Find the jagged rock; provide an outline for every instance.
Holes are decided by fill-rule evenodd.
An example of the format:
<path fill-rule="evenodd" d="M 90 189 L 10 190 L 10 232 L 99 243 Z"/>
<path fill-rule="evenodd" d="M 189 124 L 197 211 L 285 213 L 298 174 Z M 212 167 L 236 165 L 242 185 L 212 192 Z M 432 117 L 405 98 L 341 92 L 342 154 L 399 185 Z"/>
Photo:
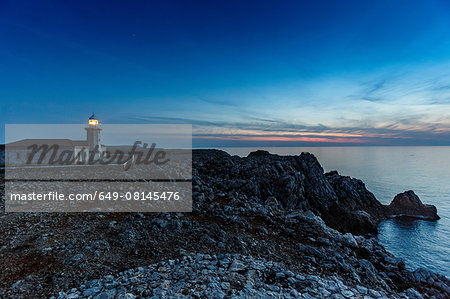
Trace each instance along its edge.
<path fill-rule="evenodd" d="M 332 186 L 335 193 L 338 199 L 338 203 L 333 207 L 334 213 L 325 217 L 327 224 L 343 232 L 350 232 L 356 234 L 377 233 L 377 226 L 380 221 L 385 218 L 384 207 L 375 197 L 371 192 L 367 190 L 364 183 L 360 180 L 341 175 L 336 171 L 332 171 L 324 174 Z"/>
<path fill-rule="evenodd" d="M 414 289 L 413 288 L 409 288 L 411 289 L 406 290 L 405 295 L 408 297 L 406 298 L 417 299 L 421 299 L 424 297 Z"/>
<path fill-rule="evenodd" d="M 271 155 L 268 151 L 262 150 L 258 150 L 256 151 L 248 153 L 250 154 L 246 157 L 256 157 L 267 156 L 271 156 Z"/>
<path fill-rule="evenodd" d="M 440 219 L 440 218 L 437 214 L 437 210 L 435 206 L 431 205 L 426 205 L 422 203 L 417 195 L 411 190 L 398 194 L 397 194 L 393 200 L 386 208 L 390 216 L 395 217 L 403 217 L 416 218 L 433 221 Z"/>
<path fill-rule="evenodd" d="M 382 206 L 366 188 L 361 181 L 341 176 L 336 172 L 325 175 L 323 169 L 317 160 L 312 154 L 304 153 L 298 156 L 283 156 L 273 155 L 265 151 L 258 151 L 250 153 L 247 157 L 241 158 L 236 156 L 222 155 L 215 151 L 211 151 L 211 157 L 206 156 L 206 150 L 193 151 L 194 157 L 194 182 L 208 182 L 209 188 L 216 189 L 213 194 L 219 194 L 226 190 L 232 190 L 245 198 L 252 198 L 260 204 L 274 208 L 287 210 L 300 209 L 305 211 L 309 210 L 320 216 L 326 224 L 342 232 L 349 232 L 359 234 L 376 233 L 378 224 L 382 215 Z"/>
<path fill-rule="evenodd" d="M 354 248 L 358 248 L 358 245 L 352 234 L 348 233 L 347 233 L 343 235 L 342 234 L 342 239 L 341 239 L 343 244 L 349 247 Z"/>

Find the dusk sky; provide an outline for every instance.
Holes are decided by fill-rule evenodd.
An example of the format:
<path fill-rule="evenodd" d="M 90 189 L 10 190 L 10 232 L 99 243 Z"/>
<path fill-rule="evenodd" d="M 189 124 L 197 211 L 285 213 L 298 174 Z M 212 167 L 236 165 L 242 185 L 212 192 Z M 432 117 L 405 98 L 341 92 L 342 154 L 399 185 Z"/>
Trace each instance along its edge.
<path fill-rule="evenodd" d="M 4 123 L 84 123 L 94 110 L 102 123 L 180 123 L 193 125 L 195 147 L 237 146 L 374 145 L 450 145 L 450 1 L 411 1 L 129 1 L 40 1 L 0 0 L 0 109 L 2 124 L 0 138 L 4 140 Z"/>

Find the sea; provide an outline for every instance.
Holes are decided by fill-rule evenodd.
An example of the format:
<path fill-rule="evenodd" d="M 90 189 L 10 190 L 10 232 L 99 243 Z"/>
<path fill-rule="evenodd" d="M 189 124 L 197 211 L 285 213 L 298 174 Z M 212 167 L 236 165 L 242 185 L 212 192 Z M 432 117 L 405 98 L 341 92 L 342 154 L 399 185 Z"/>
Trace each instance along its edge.
<path fill-rule="evenodd" d="M 441 219 L 435 222 L 420 220 L 401 220 L 393 219 L 382 222 L 379 226 L 379 241 L 390 252 L 404 260 L 407 268 L 411 269 L 424 268 L 446 276 L 450 278 L 450 146 L 398 147 L 391 147 L 371 146 L 369 147 L 279 147 L 257 148 L 219 148 L 233 155 L 246 156 L 251 152 L 260 149 L 279 155 L 298 155 L 302 152 L 310 152 L 316 156 L 325 171 L 336 170 L 342 175 L 361 179 L 381 203 L 389 204 L 396 194 L 409 190 L 414 190 L 423 203 L 435 205 Z"/>

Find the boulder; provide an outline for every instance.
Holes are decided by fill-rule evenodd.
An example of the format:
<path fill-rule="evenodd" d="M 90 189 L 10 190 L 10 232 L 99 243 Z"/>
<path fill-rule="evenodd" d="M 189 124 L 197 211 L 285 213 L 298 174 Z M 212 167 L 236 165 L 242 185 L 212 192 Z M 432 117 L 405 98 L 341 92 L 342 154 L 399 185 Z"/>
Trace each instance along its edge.
<path fill-rule="evenodd" d="M 433 221 L 440 219 L 437 213 L 436 206 L 423 204 L 417 195 L 411 190 L 408 191 L 404 192 L 396 195 L 392 202 L 386 207 L 388 214 L 392 217 L 400 217 L 415 218 Z"/>

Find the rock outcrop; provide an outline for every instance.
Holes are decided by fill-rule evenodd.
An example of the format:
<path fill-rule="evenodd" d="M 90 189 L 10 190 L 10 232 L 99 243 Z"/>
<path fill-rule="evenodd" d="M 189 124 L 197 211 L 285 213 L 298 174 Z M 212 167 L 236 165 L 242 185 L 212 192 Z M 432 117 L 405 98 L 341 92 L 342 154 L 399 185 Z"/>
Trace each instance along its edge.
<path fill-rule="evenodd" d="M 230 156 L 223 152 L 210 152 L 210 158 L 203 159 L 201 167 L 196 167 L 195 171 L 199 178 L 206 177 L 213 194 L 224 194 L 224 197 L 233 198 L 234 194 L 238 193 L 241 199 L 249 205 L 253 202 L 265 205 L 266 201 L 276 202 L 282 210 L 300 209 L 304 211 L 309 210 L 322 217 L 326 224 L 342 232 L 349 232 L 357 234 L 376 233 L 379 221 L 385 217 L 383 207 L 371 192 L 366 189 L 364 183 L 359 180 L 341 176 L 336 171 L 325 175 L 323 169 L 317 160 L 312 154 L 304 153 L 298 156 L 284 156 L 272 155 L 265 151 L 256 151 L 243 158 L 235 156 Z M 193 152 L 196 157 L 203 152 Z"/>
<path fill-rule="evenodd" d="M 397 194 L 393 200 L 386 208 L 388 215 L 392 217 L 397 217 L 416 218 L 433 221 L 440 219 L 440 217 L 438 216 L 436 207 L 432 205 L 426 205 L 422 203 L 417 195 L 411 190 L 398 194 Z"/>
<path fill-rule="evenodd" d="M 327 218 L 327 224 L 337 229 L 342 232 L 349 232 L 359 234 L 371 233 L 376 234 L 378 223 L 386 217 L 384 207 L 375 197 L 371 192 L 366 189 L 365 185 L 361 180 L 345 176 L 340 176 L 336 170 L 325 174 L 333 189 L 338 199 L 336 206 L 334 207 L 335 213 Z"/>

